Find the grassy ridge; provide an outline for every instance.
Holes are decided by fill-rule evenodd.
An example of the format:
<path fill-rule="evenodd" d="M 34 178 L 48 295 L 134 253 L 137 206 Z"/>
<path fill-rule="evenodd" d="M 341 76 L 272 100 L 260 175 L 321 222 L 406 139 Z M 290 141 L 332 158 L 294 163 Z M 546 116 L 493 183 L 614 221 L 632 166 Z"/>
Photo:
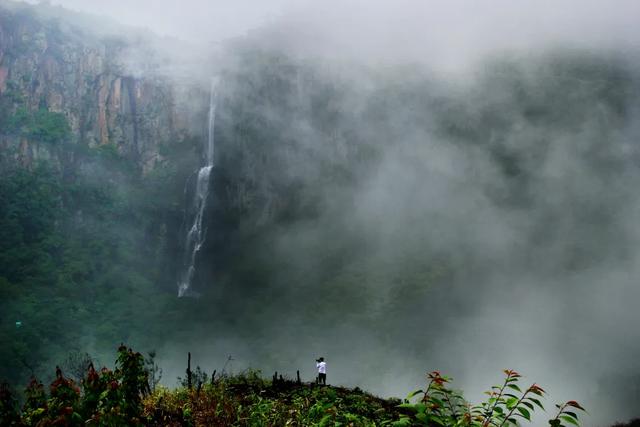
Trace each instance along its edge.
<path fill-rule="evenodd" d="M 230 425 L 248 426 L 281 425 L 301 426 L 316 425 L 346 425 L 369 426 L 388 425 L 399 418 L 398 399 L 382 399 L 356 389 L 289 382 L 276 383 L 268 382 L 255 375 L 240 375 L 205 385 L 190 391 L 185 388 L 170 390 L 161 388 L 144 400 L 143 418 L 152 426 L 176 426 L 193 425 L 197 426 Z"/>

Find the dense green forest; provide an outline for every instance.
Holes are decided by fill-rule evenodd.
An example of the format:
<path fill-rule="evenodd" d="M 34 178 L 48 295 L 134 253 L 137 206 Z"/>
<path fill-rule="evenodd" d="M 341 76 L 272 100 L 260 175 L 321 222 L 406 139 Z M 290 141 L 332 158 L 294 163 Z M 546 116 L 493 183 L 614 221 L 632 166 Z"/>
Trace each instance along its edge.
<path fill-rule="evenodd" d="M 155 291 L 161 265 L 149 266 L 146 259 L 154 255 L 146 252 L 144 224 L 149 224 L 149 216 L 142 220 L 140 216 L 142 206 L 133 206 L 131 197 L 123 194 L 114 183 L 85 180 L 72 184 L 64 181 L 61 173 L 45 162 L 29 170 L 18 167 L 3 169 L 0 191 L 3 208 L 1 221 L 2 239 L 2 361 L 2 376 L 12 381 L 22 380 L 32 369 L 40 373 L 40 364 L 51 357 L 62 359 L 73 349 L 104 346 L 111 347 L 113 340 L 133 339 L 143 331 L 154 334 L 153 318 L 168 300 Z M 140 304 L 150 300 L 157 301 L 142 312 L 137 311 Z M 148 205 L 146 213 L 151 213 L 154 207 Z"/>
<path fill-rule="evenodd" d="M 170 163 L 143 177 L 111 145 L 93 148 L 72 146 L 68 140 L 68 126 L 60 114 L 39 111 L 30 116 L 19 110 L 7 122 L 15 124 L 5 129 L 44 144 L 55 144 L 51 149 L 65 160 L 61 165 L 43 159 L 28 169 L 16 163 L 9 152 L 3 152 L 0 186 L 0 241 L 0 280 L 2 328 L 0 334 L 2 366 L 0 376 L 15 384 L 32 374 L 42 375 L 46 360 L 62 363 L 71 354 L 90 351 L 95 355 L 112 348 L 114 341 L 133 341 L 149 347 L 157 343 L 163 329 L 157 318 L 170 315 L 174 299 L 172 273 L 163 260 L 171 256 L 177 238 L 166 231 L 170 227 L 179 228 L 182 207 L 181 188 L 186 176 L 177 172 L 184 152 L 166 153 Z"/>

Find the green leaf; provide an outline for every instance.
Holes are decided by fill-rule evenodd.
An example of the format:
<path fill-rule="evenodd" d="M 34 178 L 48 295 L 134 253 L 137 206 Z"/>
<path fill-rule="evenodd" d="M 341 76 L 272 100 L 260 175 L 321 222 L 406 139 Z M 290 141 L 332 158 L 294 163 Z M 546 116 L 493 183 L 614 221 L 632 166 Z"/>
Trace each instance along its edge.
<path fill-rule="evenodd" d="M 516 407 L 517 411 L 526 419 L 529 421 L 531 420 L 531 416 L 529 411 L 526 409 L 522 407 Z"/>
<path fill-rule="evenodd" d="M 579 426 L 579 424 L 577 420 L 569 416 L 564 415 L 560 415 L 560 417 L 559 418 L 567 422 L 576 426 Z"/>
<path fill-rule="evenodd" d="M 442 426 L 446 426 L 445 422 L 439 417 L 432 417 L 430 421 L 440 425 Z"/>
<path fill-rule="evenodd" d="M 512 409 L 516 404 L 518 400 L 517 398 L 511 397 L 506 402 L 506 404 L 507 408 Z"/>
<path fill-rule="evenodd" d="M 424 413 L 420 413 L 416 414 L 415 418 L 425 424 L 425 425 L 428 424 L 429 420 L 429 416 L 428 416 Z"/>
<path fill-rule="evenodd" d="M 393 422 L 392 425 L 394 427 L 409 427 L 412 425 L 412 421 L 411 420 L 409 417 L 403 416 L 400 420 Z"/>
<path fill-rule="evenodd" d="M 436 398 L 432 396 L 429 399 L 430 402 L 439 405 L 440 407 L 444 407 L 445 405 L 445 403 L 440 399 Z"/>
<path fill-rule="evenodd" d="M 569 411 L 563 411 L 563 414 L 566 415 L 570 416 L 576 419 L 577 421 L 578 419 L 578 417 L 576 413 Z"/>
<path fill-rule="evenodd" d="M 508 387 L 515 390 L 519 392 L 522 392 L 520 388 L 515 384 L 508 384 L 507 387 Z"/>
<path fill-rule="evenodd" d="M 401 404 L 397 407 L 402 408 L 409 409 L 416 412 L 417 413 L 423 413 L 426 411 L 427 407 L 425 404 L 421 403 L 409 404 L 411 403 L 404 403 L 406 404 Z"/>
<path fill-rule="evenodd" d="M 530 397 L 526 398 L 531 401 L 538 406 L 543 410 L 545 410 L 544 407 L 539 399 L 534 398 Z"/>
<path fill-rule="evenodd" d="M 423 393 L 423 390 L 417 390 L 408 394 L 406 398 L 409 399 L 410 399 L 421 393 Z"/>

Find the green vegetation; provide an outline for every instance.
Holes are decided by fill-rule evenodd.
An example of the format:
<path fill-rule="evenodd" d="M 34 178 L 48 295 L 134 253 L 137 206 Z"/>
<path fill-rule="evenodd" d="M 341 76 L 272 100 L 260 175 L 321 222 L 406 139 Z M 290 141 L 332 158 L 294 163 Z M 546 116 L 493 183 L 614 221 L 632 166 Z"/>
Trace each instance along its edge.
<path fill-rule="evenodd" d="M 29 139 L 52 144 L 59 143 L 66 140 L 70 135 L 70 128 L 67 119 L 63 113 L 53 112 L 44 109 L 40 109 L 33 114 L 30 121 L 27 125 L 25 134 Z"/>
<path fill-rule="evenodd" d="M 399 416 L 400 411 L 397 407 L 398 401 L 381 399 L 358 390 L 352 390 L 339 387 L 323 387 L 312 384 L 297 384 L 292 381 L 274 384 L 261 378 L 253 372 L 232 377 L 224 377 L 190 391 L 184 388 L 173 390 L 162 389 L 145 399 L 145 417 L 148 421 L 148 425 L 167 426 L 190 425 L 201 426 L 216 425 L 259 426 L 269 425 L 318 426 L 363 426 L 388 425 Z"/>
<path fill-rule="evenodd" d="M 58 144 L 67 141 L 71 134 L 70 128 L 67 119 L 63 113 L 49 111 L 46 109 L 42 109 L 32 112 L 22 107 L 17 109 L 14 113 L 6 118 L 6 133 L 10 135 L 22 137 L 26 138 L 34 142 L 41 142 L 49 144 Z"/>
<path fill-rule="evenodd" d="M 524 422 L 531 422 L 533 414 L 536 409 L 546 410 L 541 400 L 547 392 L 535 383 L 523 390 L 518 384 L 522 376 L 513 370 L 504 370 L 505 378 L 502 384 L 493 386 L 485 393 L 489 396 L 487 400 L 476 405 L 470 405 L 464 399 L 461 393 L 450 389 L 447 385 L 451 379 L 442 375 L 436 370 L 427 375 L 428 383 L 426 389 L 412 392 L 407 399 L 422 395 L 417 403 L 404 403 L 399 407 L 408 409 L 412 412 L 410 416 L 403 415 L 400 421 L 394 423 L 395 427 L 419 425 L 434 426 L 502 427 L 513 425 L 517 426 Z M 584 411 L 583 407 L 577 402 L 572 400 L 561 404 L 556 404 L 557 410 L 555 417 L 547 422 L 553 427 L 566 427 L 570 425 L 579 426 L 579 417 L 576 411 Z"/>
<path fill-rule="evenodd" d="M 8 81 L 6 89 L 0 97 L 0 135 L 25 138 L 33 142 L 57 145 L 68 142 L 72 135 L 71 129 L 64 113 L 50 111 L 46 108 L 42 107 L 34 111 L 27 106 L 24 94 L 20 91 L 19 86 L 15 81 Z"/>
<path fill-rule="evenodd" d="M 46 364 L 60 364 L 72 353 L 92 348 L 92 354 L 108 354 L 113 342 L 126 340 L 148 348 L 156 347 L 163 327 L 156 319 L 176 313 L 165 308 L 175 299 L 172 267 L 163 260 L 170 258 L 180 221 L 181 198 L 177 197 L 186 178 L 177 170 L 178 160 L 169 168 L 160 167 L 150 176 L 140 177 L 125 159 L 119 158 L 113 147 L 102 147 L 82 153 L 84 165 L 83 170 L 60 168 L 49 162 L 38 162 L 30 170 L 6 161 L 0 170 L 0 323 L 0 377 L 12 384 L 23 383 L 32 373 L 46 378 Z"/>
<path fill-rule="evenodd" d="M 98 371 L 89 363 L 79 385 L 66 376 L 59 367 L 47 395 L 43 384 L 33 377 L 25 392 L 26 397 L 21 410 L 6 383 L 0 390 L 0 420 L 4 425 L 25 426 L 112 426 L 135 425 L 158 426 L 262 426 L 266 425 L 291 426 L 403 426 L 500 427 L 530 421 L 535 407 L 544 408 L 541 400 L 545 391 L 535 383 L 522 392 L 518 384 L 521 375 L 512 370 L 505 371 L 506 377 L 502 385 L 492 387 L 487 401 L 475 406 L 467 404 L 461 394 L 447 388 L 450 379 L 437 372 L 429 373 L 427 389 L 411 393 L 403 404 L 397 399 L 381 399 L 356 389 L 308 384 L 275 378 L 271 381 L 264 380 L 257 371 L 248 371 L 236 376 L 208 377 L 188 371 L 187 384 L 175 390 L 155 386 L 153 365 L 140 354 L 120 345 L 114 371 L 104 368 Z M 575 400 L 557 406 L 557 415 L 548 422 L 553 427 L 580 425 L 576 410 L 585 411 Z M 420 395 L 420 401 L 409 404 L 409 399 Z"/>

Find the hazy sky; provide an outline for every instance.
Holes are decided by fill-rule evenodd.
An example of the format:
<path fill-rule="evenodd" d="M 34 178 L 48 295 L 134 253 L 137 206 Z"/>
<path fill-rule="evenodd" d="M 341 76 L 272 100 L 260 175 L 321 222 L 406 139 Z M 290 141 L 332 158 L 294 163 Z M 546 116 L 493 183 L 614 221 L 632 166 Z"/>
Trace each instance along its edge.
<path fill-rule="evenodd" d="M 192 40 L 218 40 L 243 34 L 249 29 L 260 25 L 280 15 L 295 0 L 270 0 L 266 1 L 254 0 L 137 0 L 52 0 L 50 3 L 81 11 L 108 16 L 124 24 L 135 26 L 146 27 L 160 34 L 176 36 Z M 31 3 L 37 3 L 41 0 L 27 0 Z"/>
<path fill-rule="evenodd" d="M 279 25 L 271 27 L 284 34 L 283 39 L 316 53 L 380 60 L 390 59 L 417 60 L 428 58 L 433 64 L 458 66 L 496 49 L 509 48 L 528 49 L 550 44 L 569 44 L 581 46 L 613 46 L 636 49 L 640 47 L 640 33 L 636 20 L 640 13 L 640 1 L 632 0 L 451 0 L 322 0 L 181 0 L 51 0 L 51 3 L 86 12 L 108 16 L 124 24 L 149 28 L 155 32 L 205 44 L 245 34 L 252 29 L 274 22 Z"/>
<path fill-rule="evenodd" d="M 382 34 L 399 36 L 415 33 L 436 33 L 453 43 L 477 37 L 487 37 L 525 39 L 535 36 L 552 38 L 561 36 L 606 40 L 620 40 L 637 33 L 635 29 L 640 11 L 640 2 L 633 0 L 429 0 L 396 0 L 392 1 L 368 0 L 315 1 L 309 0 L 147 0 L 51 0 L 51 3 L 82 11 L 109 16 L 125 24 L 146 27 L 159 33 L 177 36 L 192 40 L 217 39 L 236 36 L 262 24 L 279 18 L 296 16 L 308 23 L 312 21 L 328 25 L 330 31 L 343 31 L 347 28 L 368 28 Z M 34 4 L 41 0 L 28 0 Z"/>

